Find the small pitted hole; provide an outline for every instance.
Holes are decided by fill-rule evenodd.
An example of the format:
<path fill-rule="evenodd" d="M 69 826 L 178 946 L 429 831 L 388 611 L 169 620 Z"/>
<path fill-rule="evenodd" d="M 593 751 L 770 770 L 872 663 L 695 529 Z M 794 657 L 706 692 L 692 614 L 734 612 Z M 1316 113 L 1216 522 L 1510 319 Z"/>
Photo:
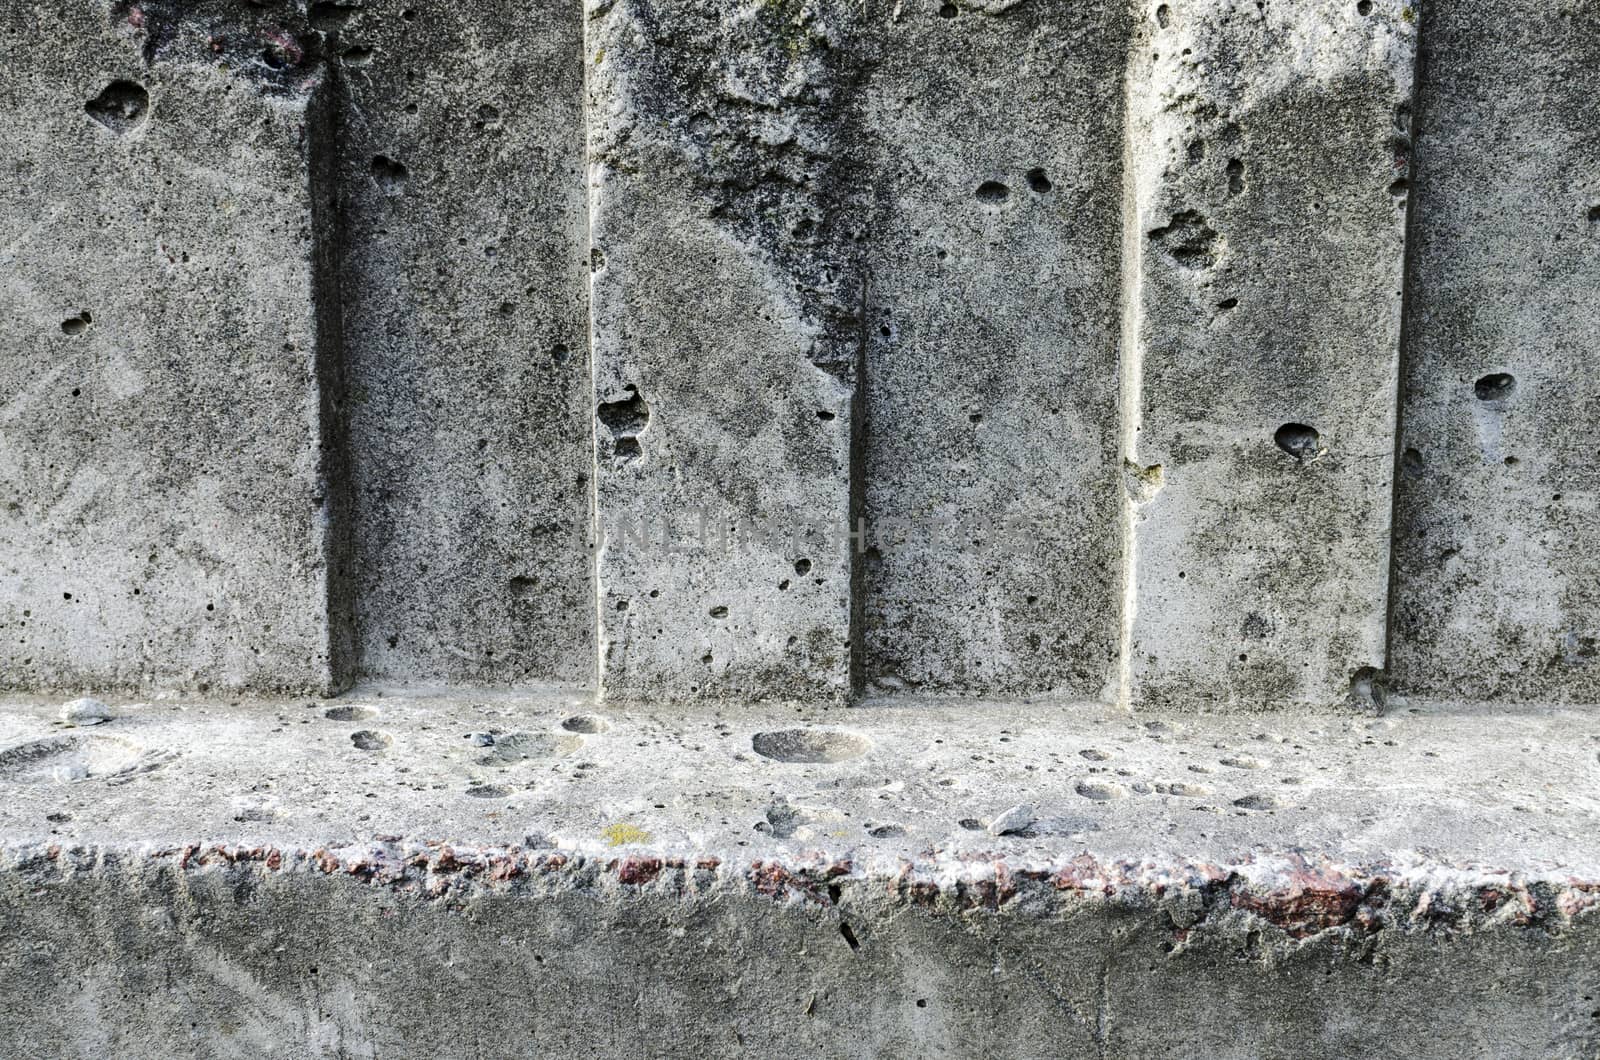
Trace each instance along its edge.
<path fill-rule="evenodd" d="M 1424 466 L 1424 462 L 1421 452 L 1415 448 L 1407 448 L 1404 452 L 1402 458 L 1402 466 L 1406 471 L 1414 474 L 1420 472 Z"/>
<path fill-rule="evenodd" d="M 372 160 L 370 168 L 372 180 L 386 195 L 397 195 L 402 194 L 409 178 L 409 172 L 406 166 L 400 162 L 383 155 L 377 155 Z"/>
<path fill-rule="evenodd" d="M 1520 464 L 1520 459 L 1513 455 L 1505 457 L 1503 462 L 1505 467 L 1514 468 Z"/>
<path fill-rule="evenodd" d="M 506 798 L 511 794 L 510 790 L 501 786 L 486 784 L 474 784 L 465 790 L 465 794 L 470 797 L 488 799 Z"/>
<path fill-rule="evenodd" d="M 1360 15 L 1367 16 L 1371 14 L 1373 9 L 1373 4 L 1372 0 L 1360 0 L 1357 4 L 1357 10 Z"/>
<path fill-rule="evenodd" d="M 351 67 L 362 67 L 370 64 L 374 54 L 372 48 L 358 45 L 350 47 L 343 51 L 340 57 L 344 64 Z"/>
<path fill-rule="evenodd" d="M 1406 179 L 1400 178 L 1391 183 L 1388 190 L 1391 195 L 1397 198 L 1405 196 L 1409 190 L 1409 184 Z"/>
<path fill-rule="evenodd" d="M 846 922 L 840 923 L 840 933 L 852 951 L 857 951 L 860 947 L 860 943 L 850 925 Z"/>
<path fill-rule="evenodd" d="M 1495 373 L 1479 378 L 1474 385 L 1474 392 L 1478 400 L 1486 402 L 1504 401 L 1512 397 L 1516 389 L 1516 380 L 1512 375 L 1505 373 Z"/>
<path fill-rule="evenodd" d="M 752 750 L 766 758 L 783 763 L 833 763 L 856 758 L 866 754 L 872 745 L 866 737 L 850 732 L 797 729 L 757 733 L 752 739 Z"/>
<path fill-rule="evenodd" d="M 791 582 L 787 579 L 783 579 L 778 583 L 777 588 L 781 591 L 786 591 L 789 589 Z"/>
<path fill-rule="evenodd" d="M 566 365 L 570 359 L 570 349 L 563 343 L 557 343 L 552 347 L 551 356 L 554 363 L 558 365 Z"/>
<path fill-rule="evenodd" d="M 63 333 L 70 336 L 80 335 L 86 331 L 92 322 L 92 318 L 86 310 L 79 315 L 63 321 L 60 326 Z"/>
<path fill-rule="evenodd" d="M 817 415 L 819 419 L 825 422 L 834 420 L 836 417 L 834 413 L 826 410 L 818 410 Z"/>
<path fill-rule="evenodd" d="M 634 385 L 628 384 L 623 389 L 628 396 L 620 400 L 601 403 L 597 408 L 597 416 L 610 433 L 614 441 L 614 453 L 618 462 L 625 462 L 642 457 L 642 448 L 638 437 L 649 425 L 651 414 L 650 407 Z"/>
<path fill-rule="evenodd" d="M 310 11 L 313 27 L 326 33 L 342 27 L 356 11 L 353 4 L 340 3 L 335 0 L 321 0 L 313 4 Z"/>
<path fill-rule="evenodd" d="M 508 587 L 511 597 L 515 600 L 529 600 L 534 598 L 538 582 L 537 577 L 524 575 L 515 575 L 508 580 Z"/>
<path fill-rule="evenodd" d="M 1238 299 L 1234 297 L 1229 297 L 1217 303 L 1217 309 L 1224 311 L 1229 311 L 1237 307 L 1239 303 Z"/>
<path fill-rule="evenodd" d="M 597 734 L 609 731 L 611 724 L 608 719 L 596 714 L 586 714 L 567 717 L 561 724 L 562 728 L 570 732 L 589 734 Z"/>
<path fill-rule="evenodd" d="M 1149 238 L 1163 248 L 1180 266 L 1192 270 L 1209 269 L 1216 264 L 1219 254 L 1219 235 L 1209 224 L 1206 218 L 1195 210 L 1184 210 L 1173 215 L 1170 224 L 1148 231 Z"/>
<path fill-rule="evenodd" d="M 1590 223 L 1594 225 L 1600 225 L 1600 203 L 1590 207 L 1587 217 Z"/>
<path fill-rule="evenodd" d="M 352 705 L 329 708 L 323 713 L 326 719 L 339 722 L 347 722 L 368 721 L 378 717 L 378 712 L 370 707 Z"/>
<path fill-rule="evenodd" d="M 959 12 L 957 6 L 953 3 L 948 2 L 941 5 L 938 11 L 939 17 L 949 19 L 957 17 Z"/>
<path fill-rule="evenodd" d="M 501 316 L 508 317 L 513 316 L 516 312 L 518 307 L 516 303 L 511 301 L 503 301 L 499 307 L 499 312 Z"/>
<path fill-rule="evenodd" d="M 1304 424 L 1290 423 L 1279 427 L 1274 436 L 1274 441 L 1281 450 L 1303 462 L 1317 455 L 1320 445 L 1320 434 L 1313 428 Z"/>
<path fill-rule="evenodd" d="M 978 186 L 975 192 L 976 198 L 981 202 L 991 205 L 998 205 L 1008 198 L 1010 193 L 1009 187 L 1002 182 L 992 181 L 985 181 Z"/>
<path fill-rule="evenodd" d="M 1028 171 L 1026 176 L 1030 189 L 1037 194 L 1047 194 L 1054 188 L 1046 173 L 1042 168 L 1033 168 Z"/>
<path fill-rule="evenodd" d="M 1078 781 L 1075 786 L 1076 794 L 1093 801 L 1110 801 L 1127 797 L 1129 793 L 1127 789 L 1121 785 L 1113 782 L 1099 781 Z"/>
<path fill-rule="evenodd" d="M 1166 4 L 1160 4 L 1156 10 L 1156 19 L 1159 27 L 1166 28 L 1170 25 L 1170 7 Z"/>
<path fill-rule="evenodd" d="M 807 558 L 800 558 L 795 561 L 794 568 L 796 574 L 803 576 L 809 573 L 812 568 L 812 562 Z"/>
<path fill-rule="evenodd" d="M 351 734 L 350 738 L 353 745 L 358 749 L 365 751 L 381 751 L 392 745 L 392 737 L 388 734 L 372 730 L 362 730 Z"/>
<path fill-rule="evenodd" d="M 109 85 L 96 97 L 85 104 L 85 111 L 91 118 L 116 134 L 122 135 L 134 131 L 143 124 L 149 114 L 149 97 L 146 88 L 134 82 L 125 80 L 116 80 Z"/>
<path fill-rule="evenodd" d="M 978 424 L 983 421 L 983 415 L 980 413 L 971 413 L 969 416 L 969 423 Z"/>
<path fill-rule="evenodd" d="M 1226 168 L 1229 196 L 1236 196 L 1244 190 L 1244 176 L 1245 168 L 1243 162 L 1236 158 L 1230 160 Z"/>
<path fill-rule="evenodd" d="M 710 616 L 718 619 L 722 619 L 728 617 L 729 609 L 725 606 L 719 605 L 711 608 L 709 612 Z"/>

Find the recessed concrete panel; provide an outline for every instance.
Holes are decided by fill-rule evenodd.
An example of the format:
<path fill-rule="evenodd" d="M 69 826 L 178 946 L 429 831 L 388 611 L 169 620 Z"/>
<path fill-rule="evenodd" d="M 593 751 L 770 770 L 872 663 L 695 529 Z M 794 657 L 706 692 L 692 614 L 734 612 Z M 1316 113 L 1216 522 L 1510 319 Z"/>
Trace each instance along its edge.
<path fill-rule="evenodd" d="M 862 323 L 848 192 L 838 155 L 852 72 L 834 16 L 779 3 L 722 11 L 690 3 L 625 0 L 595 8 L 588 19 L 590 173 L 597 508 L 604 541 L 598 555 L 601 683 L 608 698 L 841 698 L 850 686 L 852 455 Z"/>
<path fill-rule="evenodd" d="M 312 16 L 328 37 L 344 104 L 339 131 L 350 467 L 355 523 L 352 574 L 363 676 L 397 681 L 517 684 L 532 681 L 592 682 L 594 673 L 592 561 L 588 552 L 592 463 L 587 355 L 587 252 L 583 158 L 581 7 L 575 2 L 424 4 L 380 0 L 356 5 L 318 5 Z"/>
<path fill-rule="evenodd" d="M 918 0 L 879 10 L 872 20 L 874 67 L 860 94 L 860 145 L 873 198 L 870 217 L 864 486 L 871 541 L 863 578 L 867 684 L 876 691 L 991 694 L 1055 691 L 1081 697 L 1100 696 L 1115 673 L 1122 570 L 1117 390 L 1123 147 L 1123 76 L 1131 20 L 1121 4 L 960 5 Z"/>
<path fill-rule="evenodd" d="M 1148 5 L 1137 69 L 1130 80 L 1129 314 L 1124 378 L 1130 566 L 1126 699 L 1141 707 L 1266 709 L 1291 704 L 1331 706 L 1363 694 L 1384 662 L 1392 472 L 1416 30 L 1414 10 L 1397 2 L 1219 3 Z"/>
<path fill-rule="evenodd" d="M 1600 309 L 1600 131 L 1594 92 L 1600 61 L 1600 12 L 1591 5 L 1525 0 L 1490 5 L 1458 2 L 1429 4 L 1423 42 L 1416 201 L 1396 544 L 1396 599 L 1392 668 L 1404 689 L 1502 701 L 1532 698 L 1591 703 L 1600 697 Z"/>
<path fill-rule="evenodd" d="M 338 683 L 328 616 L 327 555 L 333 523 L 329 486 L 324 478 L 318 358 L 337 347 L 313 310 L 319 270 L 313 231 L 314 156 L 325 99 L 309 42 L 258 13 L 228 12 L 228 34 L 213 36 L 206 21 L 180 22 L 161 6 L 50 3 L 5 5 L 0 18 L 0 109 L 6 114 L 0 164 L 0 495 L 0 683 L 13 687 L 126 686 L 326 690 Z"/>

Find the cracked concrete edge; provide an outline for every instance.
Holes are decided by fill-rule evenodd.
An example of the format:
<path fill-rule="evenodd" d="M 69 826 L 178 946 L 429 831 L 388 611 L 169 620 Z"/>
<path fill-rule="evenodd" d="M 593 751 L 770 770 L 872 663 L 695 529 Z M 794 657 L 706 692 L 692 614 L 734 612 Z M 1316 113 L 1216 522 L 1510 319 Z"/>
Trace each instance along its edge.
<path fill-rule="evenodd" d="M 1305 851 L 1262 855 L 1231 864 L 1101 860 L 1088 853 L 1051 863 L 968 856 L 885 859 L 865 867 L 848 855 L 821 853 L 741 861 L 705 854 L 480 846 L 386 838 L 372 843 L 314 848 L 219 842 L 118 847 L 59 844 L 0 844 L 0 872 L 39 886 L 60 885 L 87 873 L 111 876 L 153 868 L 188 874 L 289 874 L 308 878 L 341 877 L 426 901 L 452 901 L 492 891 L 530 899 L 556 891 L 583 891 L 603 900 L 623 900 L 642 891 L 694 903 L 737 894 L 766 896 L 776 902 L 839 909 L 914 907 L 943 914 L 985 911 L 1047 917 L 1084 903 L 1167 914 L 1179 945 L 1196 925 L 1234 914 L 1233 928 L 1241 931 L 1270 926 L 1292 941 L 1334 931 L 1356 938 L 1392 931 L 1461 935 L 1501 926 L 1560 932 L 1600 905 L 1600 879 L 1558 872 L 1532 873 L 1475 866 L 1443 866 L 1420 860 L 1353 865 Z"/>

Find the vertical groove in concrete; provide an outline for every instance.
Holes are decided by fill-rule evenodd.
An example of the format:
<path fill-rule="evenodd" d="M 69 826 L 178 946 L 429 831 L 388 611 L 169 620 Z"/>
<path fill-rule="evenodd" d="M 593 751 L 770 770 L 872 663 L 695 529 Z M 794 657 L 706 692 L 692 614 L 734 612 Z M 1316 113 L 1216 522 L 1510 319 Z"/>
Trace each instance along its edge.
<path fill-rule="evenodd" d="M 587 540 L 591 528 L 586 253 L 580 10 L 570 0 L 483 0 L 469 4 L 422 5 L 410 0 L 371 0 L 359 5 L 318 5 L 351 99 L 342 145 L 341 192 L 346 204 L 345 327 L 356 534 L 354 571 L 363 677 L 399 682 L 513 685 L 554 682 L 588 685 L 593 680 L 592 573 Z"/>
<path fill-rule="evenodd" d="M 353 682 L 359 665 L 355 607 L 351 567 L 353 506 L 350 475 L 351 454 L 346 399 L 347 377 L 343 340 L 342 247 L 344 235 L 338 183 L 338 146 L 342 137 L 344 90 L 336 64 L 324 60 L 324 79 L 315 92 L 308 118 L 314 281 L 312 291 L 316 332 L 314 349 L 317 410 L 318 470 L 321 505 L 318 513 L 325 609 L 325 651 L 328 659 L 327 694 L 344 690 Z"/>
<path fill-rule="evenodd" d="M 1492 4 L 1438 0 L 1428 5 L 1418 137 L 1418 215 L 1413 246 L 1415 283 L 1408 309 L 1407 362 L 1395 563 L 1396 597 L 1391 669 L 1402 691 L 1490 701 L 1594 702 L 1600 695 L 1600 475 L 1600 377 L 1594 369 L 1600 342 L 1600 129 L 1595 120 L 1596 71 L 1600 69 L 1600 8 L 1555 0 L 1509 0 Z"/>
<path fill-rule="evenodd" d="M 1406 425 L 1405 406 L 1409 374 L 1413 306 L 1421 280 L 1417 273 L 1419 262 L 1415 251 L 1421 183 L 1427 176 L 1419 170 L 1417 140 L 1422 121 L 1421 112 L 1426 99 L 1424 51 L 1427 45 L 1429 5 L 1419 2 L 1416 9 L 1417 35 L 1412 70 L 1412 104 L 1396 147 L 1406 158 L 1410 192 L 1407 197 L 1402 268 L 1401 315 L 1396 364 L 1397 381 L 1392 425 L 1393 453 L 1385 618 L 1384 664 L 1365 693 L 1379 699 L 1385 698 L 1393 677 L 1392 670 L 1401 579 L 1398 536 L 1403 533 L 1402 507 L 1405 476 L 1404 440 Z"/>
<path fill-rule="evenodd" d="M 871 271 L 867 267 L 861 285 L 858 318 L 855 381 L 851 399 L 851 429 L 849 475 L 849 508 L 847 544 L 849 548 L 849 618 L 850 640 L 848 691 L 853 697 L 864 693 L 868 682 L 867 641 L 865 632 L 867 559 L 870 536 L 867 515 L 868 442 L 871 430 L 870 411 L 867 396 L 869 385 L 869 349 L 868 326 L 871 295 Z"/>
<path fill-rule="evenodd" d="M 1397 2 L 1360 5 L 1334 0 L 1250 7 L 1211 2 L 1149 6 L 1129 129 L 1137 145 L 1137 222 L 1142 244 L 1136 289 L 1138 409 L 1125 414 L 1134 445 L 1127 477 L 1133 498 L 1134 576 L 1125 698 L 1135 705 L 1238 709 L 1338 705 L 1367 690 L 1384 657 L 1406 184 L 1399 118 L 1409 116 L 1415 50 L 1415 11 Z"/>
<path fill-rule="evenodd" d="M 584 435 L 589 447 L 589 567 L 592 590 L 590 613 L 594 672 L 593 685 L 597 702 L 607 700 L 605 656 L 605 627 L 600 559 L 605 543 L 606 530 L 600 506 L 600 432 L 602 425 L 595 411 L 599 406 L 599 385 L 596 366 L 596 317 L 591 288 L 586 293 L 586 324 L 584 350 L 588 380 L 585 411 L 589 419 Z M 584 262 L 590 270 L 598 248 L 594 237 L 598 190 L 594 177 L 596 90 L 592 77 L 594 64 L 589 61 L 588 20 L 605 12 L 597 8 L 592 15 L 587 3 L 580 0 L 582 26 L 577 43 L 583 84 L 582 107 L 584 143 Z"/>
<path fill-rule="evenodd" d="M 1037 693 L 1096 699 L 1115 683 L 1121 576 L 1117 360 L 1123 77 L 1130 18 L 1122 3 L 1041 4 L 917 2 L 870 8 L 874 66 L 857 103 L 860 148 L 876 195 L 868 244 L 873 280 L 868 326 L 866 505 L 872 540 L 864 577 L 867 678 L 872 691 L 991 696 Z"/>
<path fill-rule="evenodd" d="M 1138 536 L 1135 531 L 1139 505 L 1149 497 L 1137 462 L 1143 390 L 1142 299 L 1140 288 L 1144 243 L 1138 193 L 1138 138 L 1149 131 L 1136 114 L 1135 105 L 1150 74 L 1142 32 L 1130 44 L 1130 57 L 1123 78 L 1122 107 L 1123 111 L 1122 234 L 1120 267 L 1119 396 L 1119 450 L 1123 491 L 1120 501 L 1121 561 L 1121 592 L 1119 602 L 1118 652 L 1114 694 L 1106 697 L 1117 706 L 1130 710 L 1133 704 L 1132 651 L 1138 600 Z"/>

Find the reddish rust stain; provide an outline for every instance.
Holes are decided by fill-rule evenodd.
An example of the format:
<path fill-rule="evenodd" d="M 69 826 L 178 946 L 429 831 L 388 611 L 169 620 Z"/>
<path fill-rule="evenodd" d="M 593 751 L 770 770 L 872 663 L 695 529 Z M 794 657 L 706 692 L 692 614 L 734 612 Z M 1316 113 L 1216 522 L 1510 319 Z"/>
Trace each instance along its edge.
<path fill-rule="evenodd" d="M 1337 872 L 1314 869 L 1297 860 L 1296 867 L 1287 873 L 1287 883 L 1259 893 L 1242 884 L 1233 888 L 1229 900 L 1234 907 L 1248 911 L 1281 928 L 1293 938 L 1302 939 L 1333 928 L 1348 926 L 1357 920 L 1357 912 L 1377 886 L 1365 884 Z"/>
<path fill-rule="evenodd" d="M 617 870 L 618 879 L 624 884 L 638 886 L 650 883 L 658 877 L 662 870 L 662 861 L 658 858 L 629 856 L 623 860 Z"/>

